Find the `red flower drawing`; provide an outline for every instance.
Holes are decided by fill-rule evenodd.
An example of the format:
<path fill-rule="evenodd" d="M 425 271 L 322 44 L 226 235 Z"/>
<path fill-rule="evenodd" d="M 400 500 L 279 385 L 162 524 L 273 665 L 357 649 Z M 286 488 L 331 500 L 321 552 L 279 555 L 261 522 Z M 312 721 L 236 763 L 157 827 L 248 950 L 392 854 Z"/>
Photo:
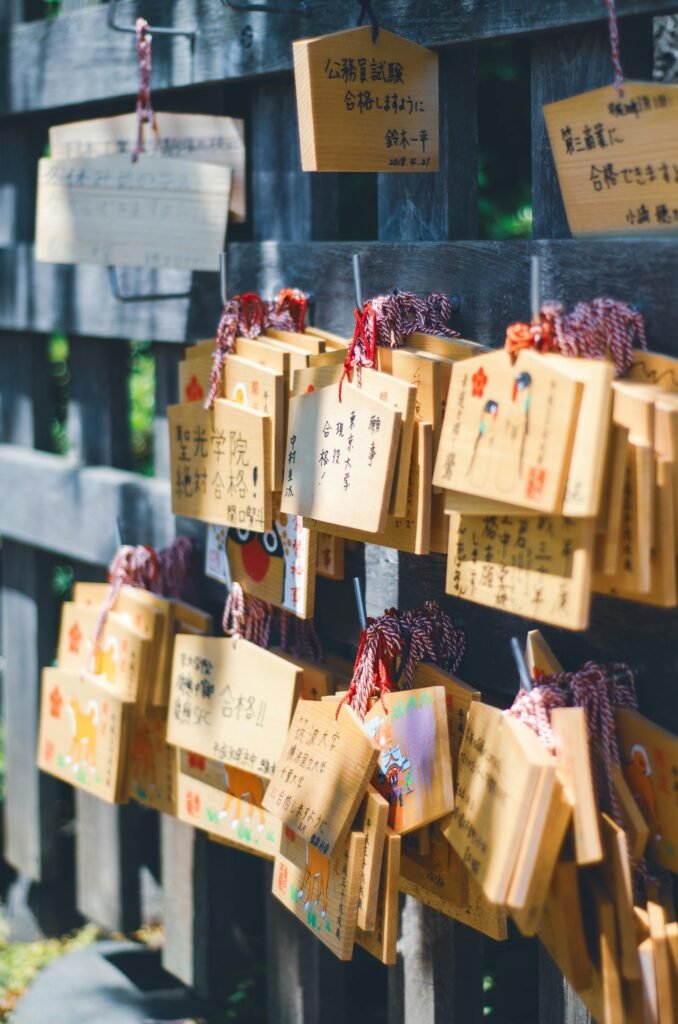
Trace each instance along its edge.
<path fill-rule="evenodd" d="M 75 622 L 69 631 L 69 652 L 78 654 L 80 650 L 80 646 L 82 639 L 82 634 L 78 622 Z"/>
<path fill-rule="evenodd" d="M 188 401 L 199 401 L 203 399 L 204 395 L 204 391 L 195 375 L 193 375 L 190 380 L 185 389 L 185 396 Z"/>
<path fill-rule="evenodd" d="M 50 707 L 50 716 L 58 719 L 60 718 L 60 714 L 63 701 L 60 691 L 56 685 L 49 695 Z"/>
<path fill-rule="evenodd" d="M 472 377 L 472 397 L 477 397 L 482 398 L 488 381 L 488 378 L 482 367 L 479 368 Z"/>

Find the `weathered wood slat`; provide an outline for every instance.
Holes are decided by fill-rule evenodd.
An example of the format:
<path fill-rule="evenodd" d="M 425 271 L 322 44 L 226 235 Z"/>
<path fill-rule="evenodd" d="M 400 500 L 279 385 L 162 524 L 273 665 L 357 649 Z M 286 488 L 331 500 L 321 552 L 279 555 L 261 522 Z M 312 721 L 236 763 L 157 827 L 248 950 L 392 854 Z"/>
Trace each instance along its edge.
<path fill-rule="evenodd" d="M 60 856 L 61 841 L 58 831 L 62 809 L 60 803 L 67 789 L 63 784 L 37 770 L 35 758 L 37 745 L 41 667 L 53 660 L 56 629 L 56 608 L 50 593 L 50 559 L 26 546 L 5 541 L 2 550 L 2 649 L 5 662 L 3 676 L 3 710 L 6 764 L 6 790 L 3 808 L 5 831 L 4 857 L 14 867 L 33 881 L 53 880 L 65 866 Z"/>
<path fill-rule="evenodd" d="M 274 15 L 233 11 L 218 3 L 205 4 L 199 0 L 147 0 L 143 14 L 151 24 L 199 29 L 194 48 L 187 38 L 158 40 L 154 48 L 154 90 L 279 72 L 291 68 L 291 41 L 309 34 L 317 35 L 354 26 L 356 15 L 352 5 L 317 5 L 310 20 L 293 13 Z M 0 115 L 67 105 L 136 93 L 136 63 L 133 57 L 133 37 L 107 29 L 105 10 L 94 8 L 64 14 L 56 19 L 19 25 L 0 36 L 0 67 L 11 68 L 11 75 L 0 78 Z M 408 37 L 425 45 L 444 46 L 507 35 L 516 35 L 605 20 L 605 9 L 586 0 L 560 0 L 546 5 L 539 0 L 470 0 L 462 5 L 451 5 L 445 0 L 432 0 L 424 5 L 414 0 L 394 0 L 383 14 L 384 27 L 395 29 L 406 27 Z M 667 13 L 677 8 L 674 0 L 624 0 L 618 4 L 621 15 Z M 120 20 L 131 24 L 137 12 L 134 3 L 120 4 Z"/>
<path fill-rule="evenodd" d="M 70 398 L 67 417 L 67 436 L 70 448 L 82 463 L 90 465 L 108 465 L 119 468 L 126 468 L 130 465 L 127 379 L 129 371 L 127 350 L 123 346 L 89 337 L 74 337 L 69 344 Z"/>
<path fill-rule="evenodd" d="M 461 296 L 461 309 L 454 321 L 464 335 L 492 344 L 502 344 L 507 323 L 529 316 L 529 254 L 538 252 L 542 261 L 542 293 L 545 299 L 558 299 L 568 305 L 605 293 L 639 306 L 647 319 L 651 347 L 675 353 L 675 306 L 671 291 L 664 283 L 678 279 L 678 242 L 668 239 L 653 241 L 542 240 L 532 241 L 491 241 L 404 243 L 275 242 L 235 243 L 229 246 L 229 292 L 260 290 L 266 297 L 291 281 L 317 295 L 316 323 L 347 334 L 352 330 L 353 290 L 351 254 L 359 250 L 363 257 L 363 283 L 366 296 L 398 287 L 421 291 L 440 290 Z M 60 302 L 54 302 L 60 274 L 50 265 L 36 264 L 29 275 L 11 284 L 13 259 L 30 261 L 26 250 L 0 250 L 0 330 L 56 330 L 102 337 L 151 337 L 159 341 L 185 342 L 189 327 L 188 304 L 160 303 L 135 309 L 135 313 L 109 298 L 103 268 L 78 267 L 73 274 L 73 292 L 66 287 Z M 190 337 L 212 337 L 221 307 L 216 276 L 204 274 L 205 285 L 194 289 L 198 308 L 190 310 Z M 33 297 L 29 304 L 27 288 L 33 276 Z M 487 301 L 489 284 L 493 301 Z"/>
<path fill-rule="evenodd" d="M 0 450 L 0 477 L 4 494 L 13 496 L 0 502 L 0 535 L 91 563 L 108 565 L 118 545 L 116 520 L 119 516 L 130 532 L 133 543 L 142 542 L 162 547 L 174 537 L 174 520 L 171 514 L 169 487 L 166 481 L 148 479 L 108 467 L 81 467 L 73 459 L 25 449 L 15 445 L 1 445 Z"/>

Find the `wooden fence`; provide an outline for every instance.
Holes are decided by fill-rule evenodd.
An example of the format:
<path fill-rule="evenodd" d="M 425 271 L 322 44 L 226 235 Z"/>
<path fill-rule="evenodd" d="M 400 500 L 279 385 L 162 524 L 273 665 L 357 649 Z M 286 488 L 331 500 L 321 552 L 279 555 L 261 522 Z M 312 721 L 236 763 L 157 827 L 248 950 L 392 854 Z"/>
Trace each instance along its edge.
<path fill-rule="evenodd" d="M 259 963 L 271 1023 L 388 1020 L 389 1024 L 475 1024 L 483 1019 L 483 1003 L 497 1006 L 494 1019 L 572 1024 L 589 1018 L 542 950 L 515 937 L 501 948 L 408 898 L 403 901 L 399 963 L 387 970 L 359 953 L 352 965 L 339 964 L 269 896 L 271 867 L 215 844 L 183 824 L 130 805 L 114 809 L 37 772 L 35 762 L 40 668 L 54 657 L 58 608 L 50 589 L 55 564 L 69 562 L 79 578 L 100 578 L 117 545 L 116 517 L 130 542 L 166 543 L 176 531 L 170 507 L 166 405 L 175 399 L 181 343 L 212 334 L 220 309 L 217 274 L 125 272 L 125 285 L 138 291 L 190 289 L 190 299 L 127 305 L 112 297 L 104 268 L 37 265 L 32 250 L 36 164 L 51 124 L 131 110 L 137 84 L 132 37 L 106 28 L 106 8 L 65 0 L 59 16 L 44 21 L 38 0 L 4 0 L 0 12 L 0 504 L 3 695 L 7 772 L 4 823 L 5 860 L 35 885 L 47 927 L 73 920 L 73 909 L 111 929 L 131 930 L 140 922 L 140 866 L 145 863 L 162 878 L 166 968 L 211 998 L 231 991 L 241 973 Z M 569 303 L 607 293 L 643 308 L 653 349 L 678 353 L 675 283 L 678 279 L 678 243 L 671 241 L 572 241 L 568 232 L 542 117 L 541 104 L 610 82 L 612 76 L 604 5 L 590 0 L 374 0 L 385 26 L 441 51 L 441 172 L 436 175 L 313 176 L 300 172 L 290 40 L 351 27 L 358 5 L 309 1 L 311 16 L 241 12 L 213 0 L 146 0 L 138 9 L 152 24 L 197 27 L 197 39 L 158 39 L 154 47 L 154 92 L 159 108 L 244 116 L 247 122 L 249 218 L 245 227 L 232 230 L 228 247 L 228 291 L 255 290 L 267 296 L 286 284 L 315 292 L 317 323 L 348 334 L 353 303 L 350 253 L 360 248 L 366 295 L 396 286 L 459 295 L 464 336 L 498 344 L 507 323 L 528 313 L 529 255 L 542 257 L 543 295 Z M 534 242 L 490 242 L 477 239 L 477 50 L 487 40 L 518 34 L 531 36 L 532 140 Z M 509 702 L 516 683 L 508 654 L 508 636 L 525 630 L 525 621 L 443 598 L 443 557 L 415 558 L 367 545 L 363 561 L 368 614 L 438 596 L 469 634 L 464 678 Z M 576 665 L 589 656 L 626 658 L 638 669 L 641 709 L 676 731 L 676 614 L 595 598 L 591 629 L 583 635 L 545 631 L 564 661 Z M 127 391 L 129 338 L 152 338 L 156 367 L 155 478 L 131 474 Z M 659 0 L 618 0 L 626 77 L 652 76 L 652 17 L 678 6 Z M 69 337 L 68 455 L 50 454 L 52 390 L 45 346 L 54 330 Z M 349 590 L 322 580 L 317 615 L 325 640 L 349 652 L 358 633 Z M 366 243 L 337 242 L 348 201 L 377 208 L 377 238 Z M 132 24 L 137 5 L 120 3 L 119 19 Z M 490 967 L 496 988 L 483 996 L 483 975 Z M 514 1003 L 501 1010 L 503 991 Z"/>

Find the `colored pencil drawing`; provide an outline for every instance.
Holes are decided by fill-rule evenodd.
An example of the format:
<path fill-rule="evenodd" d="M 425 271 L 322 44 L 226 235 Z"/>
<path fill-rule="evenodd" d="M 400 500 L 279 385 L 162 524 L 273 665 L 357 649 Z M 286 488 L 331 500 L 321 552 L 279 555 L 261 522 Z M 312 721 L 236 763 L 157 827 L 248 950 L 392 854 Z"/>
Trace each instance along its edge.
<path fill-rule="evenodd" d="M 657 809 L 657 804 L 652 777 L 653 773 L 650 759 L 644 747 L 638 743 L 634 743 L 630 751 L 631 759 L 624 766 L 624 773 L 630 789 L 644 816 L 653 829 L 657 841 L 662 839 L 662 828 Z"/>
<path fill-rule="evenodd" d="M 365 721 L 367 731 L 380 747 L 380 754 L 374 781 L 375 787 L 389 802 L 389 826 L 396 830 L 407 826 L 407 808 L 409 802 L 416 801 L 418 813 L 422 814 L 432 792 L 436 737 L 436 722 L 433 704 L 428 693 L 413 691 L 409 694 L 392 695 L 388 703 L 389 713 L 385 715 L 376 714 Z"/>

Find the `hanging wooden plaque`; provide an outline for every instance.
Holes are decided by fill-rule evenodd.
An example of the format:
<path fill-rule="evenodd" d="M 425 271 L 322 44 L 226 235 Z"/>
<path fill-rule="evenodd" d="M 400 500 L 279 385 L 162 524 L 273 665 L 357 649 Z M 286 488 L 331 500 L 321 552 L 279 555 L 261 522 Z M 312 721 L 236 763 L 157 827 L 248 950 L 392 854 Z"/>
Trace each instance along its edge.
<path fill-rule="evenodd" d="M 539 937 L 561 971 L 578 994 L 592 989 L 594 969 L 588 947 L 582 910 L 578 870 L 575 861 L 564 858 L 557 863 L 552 879 L 548 897 L 539 927 Z"/>
<path fill-rule="evenodd" d="M 172 510 L 174 514 L 241 529 L 264 531 L 271 529 L 272 497 L 272 446 L 270 417 L 236 403 L 217 398 L 211 410 L 206 410 L 197 402 L 169 406 L 167 410 L 170 435 Z"/>
<path fill-rule="evenodd" d="M 670 871 L 678 872 L 678 816 L 676 812 L 676 795 L 673 788 L 678 778 L 678 737 L 633 710 L 621 709 L 616 712 L 617 734 L 625 779 L 650 828 L 650 845 L 657 861 Z"/>
<path fill-rule="evenodd" d="M 551 725 L 556 744 L 556 750 L 561 776 L 568 790 L 573 806 L 574 842 L 577 864 L 586 865 L 601 862 L 603 855 L 596 798 L 591 768 L 588 735 L 585 710 L 579 707 L 553 708 L 551 715 Z"/>
<path fill-rule="evenodd" d="M 160 112 L 156 114 L 157 132 L 147 130 L 144 141 L 146 156 L 179 158 L 199 163 L 215 164 L 230 168 L 233 176 L 230 209 L 231 219 L 236 222 L 245 220 L 245 155 L 244 122 L 238 119 L 208 115 Z M 130 158 L 135 144 L 137 128 L 137 118 L 135 112 L 107 118 L 100 118 L 50 127 L 49 133 L 50 156 L 61 159 L 126 155 Z"/>
<path fill-rule="evenodd" d="M 641 237 L 674 233 L 678 226 L 678 211 L 676 207 L 674 165 L 678 159 L 678 89 L 671 85 L 626 81 L 622 97 L 611 85 L 543 106 L 544 116 L 571 232 L 575 236 L 597 235 Z"/>
<path fill-rule="evenodd" d="M 373 786 L 369 786 L 364 798 L 356 820 L 356 829 L 365 834 L 365 845 L 361 870 L 361 879 L 359 891 L 357 925 L 365 931 L 371 931 L 376 927 L 377 907 L 389 808 L 388 802 Z"/>
<path fill-rule="evenodd" d="M 285 432 L 285 382 L 283 373 L 233 354 L 225 360 L 223 375 L 223 397 L 244 407 L 262 413 L 271 418 L 272 462 L 272 490 L 278 490 L 282 487 Z"/>
<path fill-rule="evenodd" d="M 402 517 L 388 513 L 384 530 L 375 534 L 341 525 L 304 518 L 304 523 L 314 531 L 325 531 L 339 535 L 345 540 L 373 544 L 415 554 L 428 554 L 430 549 L 431 507 L 432 496 L 431 491 L 432 461 L 431 444 L 431 424 L 419 422 L 416 426 L 415 441 L 408 470 L 405 513 Z"/>
<path fill-rule="evenodd" d="M 317 556 L 317 575 L 327 579 L 340 580 L 344 579 L 345 565 L 345 542 L 343 538 L 337 537 L 318 530 L 316 534 L 318 551 Z"/>
<path fill-rule="evenodd" d="M 35 246 L 37 260 L 56 263 L 133 266 L 156 270 L 169 267 L 189 271 L 213 271 L 224 248 L 231 186 L 231 170 L 224 167 L 144 156 L 136 165 L 126 156 L 59 160 L 44 158 L 39 161 Z"/>
<path fill-rule="evenodd" d="M 311 846 L 327 856 L 332 856 L 348 834 L 377 762 L 378 749 L 351 708 L 343 706 L 337 718 L 337 704 L 332 701 L 299 701 L 284 748 L 277 760 L 275 771 L 262 805 Z"/>
<path fill-rule="evenodd" d="M 264 649 L 240 638 L 213 638 L 179 634 L 175 640 L 168 722 L 168 743 L 267 778 L 271 777 L 284 744 L 301 683 L 301 673 L 294 665 Z"/>
<path fill-rule="evenodd" d="M 438 55 L 432 51 L 383 29 L 373 42 L 371 26 L 365 26 L 316 38 L 294 41 L 293 51 L 302 165 L 303 171 L 437 171 L 439 166 Z"/>
<path fill-rule="evenodd" d="M 135 711 L 131 725 L 129 745 L 128 795 L 138 802 L 166 814 L 175 815 L 177 809 L 176 796 L 177 750 L 166 742 L 166 713 L 159 709 L 149 709 L 145 712 Z"/>
<path fill-rule="evenodd" d="M 379 747 L 380 752 L 373 784 L 389 803 L 388 825 L 401 835 L 423 826 L 450 813 L 454 806 L 454 792 L 448 730 L 445 691 L 441 686 L 387 693 L 365 715 L 365 729 Z"/>
<path fill-rule="evenodd" d="M 376 897 L 374 926 L 368 930 L 363 929 L 358 922 L 355 939 L 356 943 L 383 963 L 389 965 L 395 964 L 397 951 L 399 904 L 399 881 L 401 836 L 387 828 Z"/>
<path fill-rule="evenodd" d="M 127 802 L 127 767 L 125 759 L 126 740 L 134 708 L 116 698 L 80 673 L 59 668 L 45 668 L 42 674 L 42 691 L 38 748 L 38 768 L 111 803 Z"/>
<path fill-rule="evenodd" d="M 448 819 L 430 825 L 430 843 L 428 852 L 423 853 L 419 847 L 417 832 L 402 837 L 399 889 L 403 892 L 446 915 L 467 925 L 498 941 L 507 940 L 507 918 L 504 909 L 487 900 L 482 890 L 442 832 Z"/>
<path fill-rule="evenodd" d="M 511 884 L 517 881 L 514 875 L 523 835 L 531 813 L 533 800 L 540 793 L 543 771 L 555 777 L 555 764 L 528 727 L 481 702 L 473 702 L 469 711 L 464 739 L 461 750 L 455 809 L 443 828 L 444 834 L 491 902 L 505 905 Z"/>
<path fill-rule="evenodd" d="M 554 367 L 537 353 L 522 350 L 514 362 L 506 351 L 501 350 L 466 360 L 454 366 L 433 480 L 436 486 L 471 494 L 549 513 L 556 513 L 562 509 L 583 385 Z"/>
<path fill-rule="evenodd" d="M 566 519 L 562 517 L 472 516 L 451 514 L 446 584 L 447 593 L 481 604 L 571 629 L 587 628 L 590 606 L 594 520 L 582 519 Z"/>
<path fill-rule="evenodd" d="M 266 783 L 259 776 L 182 749 L 180 753 L 178 780 L 177 815 L 180 820 L 206 831 L 223 843 L 272 861 L 279 848 L 281 829 L 280 821 L 265 811 L 261 806 Z"/>
<path fill-rule="evenodd" d="M 96 607 L 66 602 L 63 604 L 57 657 L 60 668 L 90 674 L 92 678 L 119 700 L 126 702 L 135 702 L 149 682 L 152 642 L 126 623 L 119 613 L 109 612 L 97 649 L 93 648 L 93 638 L 100 619 L 100 610 Z"/>
<path fill-rule="evenodd" d="M 414 688 L 442 686 L 445 692 L 445 699 L 448 727 L 448 733 L 453 772 L 453 778 L 457 778 L 459 752 L 462 744 L 468 711 L 473 701 L 481 700 L 481 692 L 452 674 L 431 663 L 420 662 L 415 670 L 414 681 Z"/>
<path fill-rule="evenodd" d="M 350 832 L 331 856 L 325 855 L 288 829 L 283 829 L 280 851 L 275 860 L 273 875 L 273 894 L 326 946 L 341 960 L 351 959 L 355 938 L 361 869 L 365 838 L 361 832 Z"/>
<path fill-rule="evenodd" d="M 340 403 L 338 389 L 334 386 L 320 389 L 290 400 L 284 489 L 281 504 L 281 511 L 352 528 L 358 522 L 366 532 L 375 533 L 384 530 L 392 488 L 401 417 L 393 407 L 369 396 L 357 387 L 345 382 Z"/>
<path fill-rule="evenodd" d="M 304 619 L 313 617 L 315 602 L 315 582 L 317 563 L 317 533 L 304 528 L 301 517 L 279 513 L 273 517 L 271 530 L 262 533 L 210 524 L 207 533 L 205 569 L 207 575 L 229 586 L 232 581 L 240 583 L 245 592 Z"/>
<path fill-rule="evenodd" d="M 410 469 L 412 458 L 415 424 L 416 386 L 373 369 L 365 368 L 361 374 L 361 387 L 366 393 L 387 403 L 401 413 L 401 427 L 393 490 L 390 506 L 390 512 L 401 519 L 407 512 Z"/>

